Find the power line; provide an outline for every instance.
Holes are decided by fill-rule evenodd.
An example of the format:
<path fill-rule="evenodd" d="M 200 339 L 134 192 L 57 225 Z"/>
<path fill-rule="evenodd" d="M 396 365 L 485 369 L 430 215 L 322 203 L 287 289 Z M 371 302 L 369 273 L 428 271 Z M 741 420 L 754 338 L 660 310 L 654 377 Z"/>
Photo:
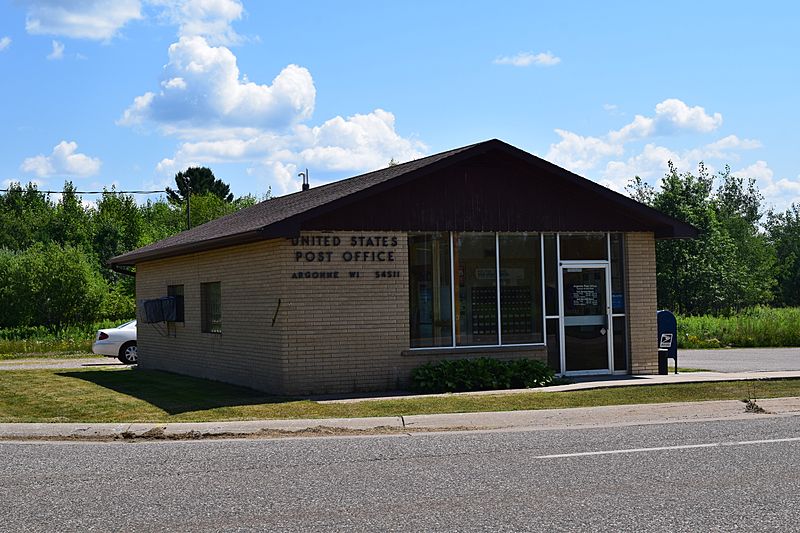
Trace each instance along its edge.
<path fill-rule="evenodd" d="M 92 191 L 75 191 L 53 190 L 43 190 L 35 189 L 35 192 L 47 194 L 62 194 L 66 193 L 79 194 L 154 194 L 167 192 L 165 190 L 140 190 L 120 191 L 114 190 Z M 0 192 L 10 192 L 12 189 L 0 189 Z M 26 191 L 26 189 L 13 189 L 16 191 Z"/>

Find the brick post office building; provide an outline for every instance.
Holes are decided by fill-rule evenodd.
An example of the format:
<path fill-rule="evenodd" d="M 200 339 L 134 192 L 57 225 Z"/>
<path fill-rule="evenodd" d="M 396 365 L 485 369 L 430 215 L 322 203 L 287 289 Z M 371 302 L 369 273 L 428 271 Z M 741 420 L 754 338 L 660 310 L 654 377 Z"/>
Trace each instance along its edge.
<path fill-rule="evenodd" d="M 135 266 L 137 302 L 172 295 L 180 302 L 176 322 L 138 325 L 139 366 L 235 383 L 278 394 L 305 394 L 397 389 L 408 386 L 410 371 L 425 362 L 466 357 L 533 358 L 547 361 L 557 372 L 567 374 L 653 373 L 657 372 L 655 239 L 694 237 L 696 229 L 501 141 L 490 140 L 263 202 L 110 260 L 113 267 Z"/>

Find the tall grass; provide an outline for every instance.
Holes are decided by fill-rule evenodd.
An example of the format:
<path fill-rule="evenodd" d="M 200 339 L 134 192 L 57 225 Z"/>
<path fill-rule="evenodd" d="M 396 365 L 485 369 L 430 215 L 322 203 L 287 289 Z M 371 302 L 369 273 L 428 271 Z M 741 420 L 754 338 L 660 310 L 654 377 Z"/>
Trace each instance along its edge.
<path fill-rule="evenodd" d="M 95 334 L 98 329 L 113 327 L 119 324 L 123 321 L 115 320 L 105 320 L 89 324 L 76 326 L 69 326 L 58 329 L 43 326 L 23 327 L 0 329 L 0 358 L 5 355 L 34 354 L 48 353 L 91 352 L 91 347 Z"/>
<path fill-rule="evenodd" d="M 763 347 L 779 347 L 800 346 L 800 308 L 780 308 L 756 307 L 732 316 L 725 317 L 707 316 L 677 316 L 679 348 Z"/>

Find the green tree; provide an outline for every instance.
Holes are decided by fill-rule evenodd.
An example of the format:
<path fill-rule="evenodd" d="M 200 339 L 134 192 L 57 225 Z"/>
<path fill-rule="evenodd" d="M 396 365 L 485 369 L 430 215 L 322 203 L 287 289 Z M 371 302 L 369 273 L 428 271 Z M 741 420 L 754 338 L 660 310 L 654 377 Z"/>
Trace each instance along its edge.
<path fill-rule="evenodd" d="M 0 197 L 0 248 L 7 248 L 13 250 L 19 250 L 27 248 L 36 242 L 47 242 L 51 240 L 50 226 L 54 211 L 54 206 L 49 200 L 46 194 L 40 192 L 35 184 L 30 183 L 24 188 L 18 183 L 10 183 L 7 192 Z"/>
<path fill-rule="evenodd" d="M 90 322 L 97 318 L 127 319 L 133 316 L 135 309 L 135 281 L 133 277 L 118 274 L 106 266 L 109 258 L 178 233 L 185 227 L 185 210 L 164 197 L 138 206 L 133 196 L 119 194 L 113 189 L 104 192 L 95 205 L 84 204 L 72 183 L 66 182 L 61 200 L 55 204 L 32 184 L 24 188 L 19 183 L 9 186 L 9 191 L 0 196 L 0 319 L 0 327 L 24 325 L 58 325 Z M 192 220 L 196 226 L 254 204 L 259 200 L 250 194 L 231 201 L 225 185 L 224 198 L 213 192 L 196 193 L 192 188 Z M 269 190 L 263 199 L 269 198 Z"/>
<path fill-rule="evenodd" d="M 660 307 L 687 314 L 724 313 L 769 301 L 774 278 L 772 274 L 773 256 L 765 235 L 759 231 L 761 198 L 754 183 L 731 176 L 728 169 L 718 174 L 719 188 L 714 192 L 714 179 L 701 162 L 696 175 L 689 172 L 680 174 L 670 161 L 669 170 L 656 190 L 637 177 L 627 187 L 632 197 L 678 219 L 694 225 L 699 231 L 699 238 L 687 240 L 663 240 L 657 242 L 657 269 L 658 303 Z"/>
<path fill-rule="evenodd" d="M 224 201 L 229 203 L 233 201 L 234 196 L 230 191 L 229 185 L 225 184 L 222 180 L 215 178 L 211 169 L 204 167 L 191 167 L 184 171 L 180 172 L 175 175 L 175 182 L 178 190 L 167 187 L 166 189 L 168 198 L 172 203 L 177 204 L 184 202 L 189 195 L 195 195 L 212 194 Z"/>
<path fill-rule="evenodd" d="M 0 302 L 3 302 L 0 306 L 0 327 L 16 325 L 16 313 L 14 301 L 15 296 L 13 284 L 11 282 L 11 278 L 15 265 L 15 252 L 6 248 L 0 248 Z"/>
<path fill-rule="evenodd" d="M 136 248 L 143 242 L 144 222 L 141 211 L 132 195 L 118 194 L 113 187 L 109 192 L 105 189 L 93 212 L 93 231 L 92 248 L 97 257 L 105 277 L 110 281 L 118 279 L 119 275 L 106 267 L 108 259 Z"/>
<path fill-rule="evenodd" d="M 768 237 L 776 253 L 776 264 L 775 273 L 777 282 L 775 288 L 776 303 L 788 306 L 800 306 L 800 205 L 794 204 L 783 213 L 771 211 L 768 215 L 766 225 Z"/>
<path fill-rule="evenodd" d="M 0 292 L 4 301 L 1 327 L 11 327 L 38 325 L 55 326 L 90 323 L 100 315 L 103 302 L 109 287 L 82 249 L 67 245 L 37 243 L 23 251 L 17 252 L 6 251 L 0 252 L 0 270 L 4 271 L 0 283 Z"/>
<path fill-rule="evenodd" d="M 149 200 L 143 205 L 139 207 L 144 224 L 141 245 L 149 244 L 178 233 L 185 228 L 185 214 L 179 206 L 172 205 L 162 198 L 154 201 Z"/>
<path fill-rule="evenodd" d="M 239 198 L 231 202 L 224 201 L 214 194 L 206 193 L 207 194 L 192 195 L 191 220 L 193 227 L 203 224 L 255 204 L 256 200 L 254 196 L 248 195 Z"/>
<path fill-rule="evenodd" d="M 727 165 L 724 170 L 717 175 L 718 186 L 715 197 L 715 205 L 718 219 L 735 245 L 736 251 L 735 262 L 743 273 L 735 282 L 735 295 L 730 303 L 737 309 L 770 302 L 773 297 L 773 289 L 776 283 L 774 273 L 775 259 L 775 250 L 760 225 L 764 214 L 762 207 L 763 197 L 757 187 L 755 180 L 751 178 L 746 180 L 731 175 L 730 169 Z"/>
<path fill-rule="evenodd" d="M 61 198 L 56 205 L 50 223 L 49 233 L 53 241 L 63 244 L 81 247 L 87 250 L 91 250 L 92 232 L 90 213 L 84 205 L 80 196 L 76 193 L 76 189 L 71 181 L 66 181 L 64 186 Z"/>

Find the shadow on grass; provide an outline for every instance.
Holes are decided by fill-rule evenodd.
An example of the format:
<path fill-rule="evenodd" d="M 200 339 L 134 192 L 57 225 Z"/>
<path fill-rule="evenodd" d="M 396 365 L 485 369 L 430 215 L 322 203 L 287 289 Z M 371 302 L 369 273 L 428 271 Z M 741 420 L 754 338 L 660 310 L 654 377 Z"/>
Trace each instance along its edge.
<path fill-rule="evenodd" d="M 209 410 L 219 408 L 251 405 L 284 403 L 295 400 L 291 398 L 272 396 L 247 388 L 204 379 L 185 376 L 154 370 L 133 369 L 119 371 L 91 370 L 64 372 L 56 373 L 60 376 L 83 380 L 116 392 L 139 399 L 163 410 L 171 415 L 188 412 Z"/>

